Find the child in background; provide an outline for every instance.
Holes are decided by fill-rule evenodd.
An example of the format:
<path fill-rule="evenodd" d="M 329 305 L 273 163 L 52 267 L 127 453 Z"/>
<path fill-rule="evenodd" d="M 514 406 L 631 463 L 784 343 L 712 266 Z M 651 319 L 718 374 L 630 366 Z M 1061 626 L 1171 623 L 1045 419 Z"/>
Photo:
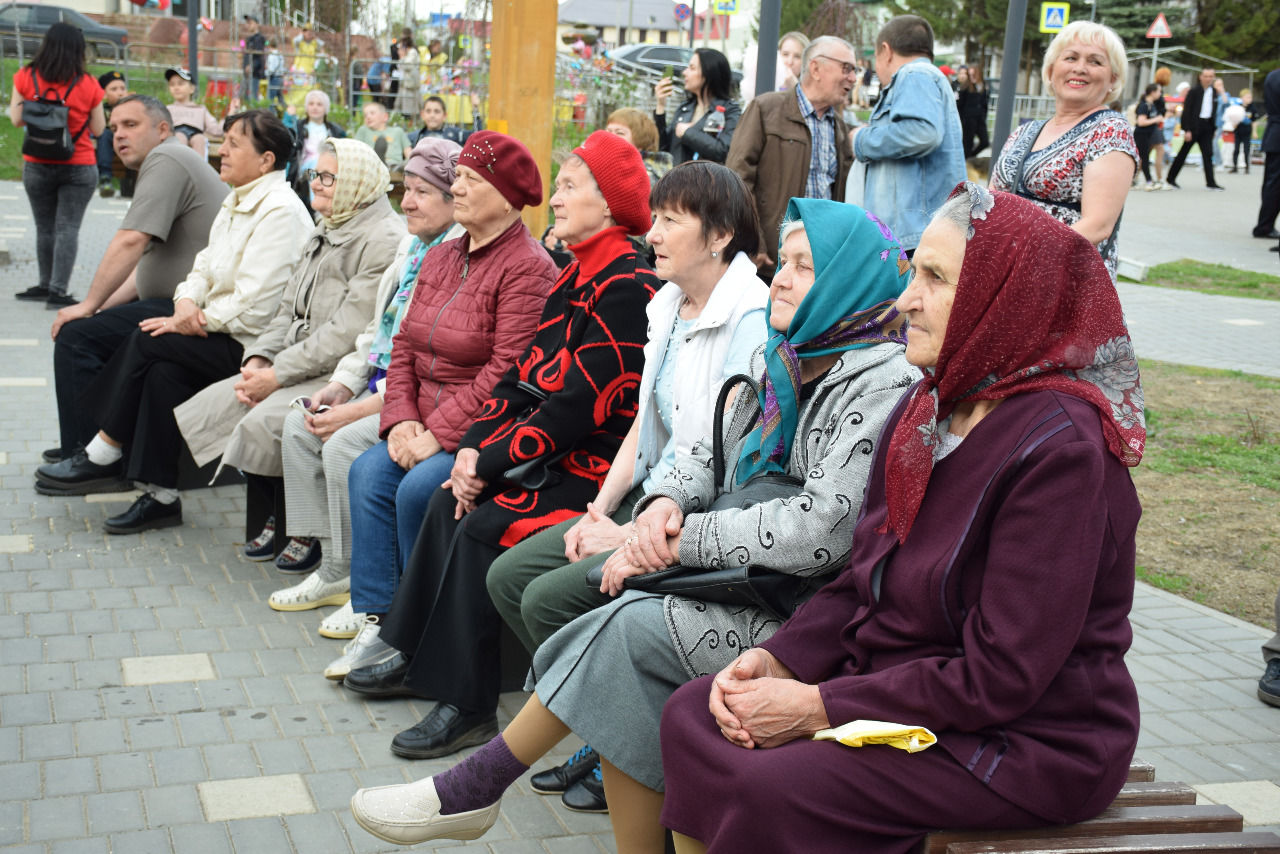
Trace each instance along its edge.
<path fill-rule="evenodd" d="M 390 167 L 398 167 L 407 159 L 412 149 L 405 132 L 400 126 L 388 126 L 389 114 L 385 106 L 378 102 L 370 102 L 363 106 L 364 125 L 357 129 L 354 135 L 356 139 L 372 147 L 382 160 Z"/>
<path fill-rule="evenodd" d="M 111 108 L 122 98 L 128 94 L 128 88 L 123 74 L 115 69 L 99 76 L 98 81 L 104 92 L 103 106 L 108 125 L 96 142 L 96 152 L 99 177 L 99 194 L 105 198 L 113 196 L 115 191 L 113 184 L 113 162 L 114 158 L 113 135 L 109 124 Z"/>
<path fill-rule="evenodd" d="M 168 106 L 173 122 L 175 135 L 202 156 L 208 156 L 208 138 L 222 139 L 222 125 L 203 105 L 193 102 L 196 87 L 187 69 L 174 67 L 166 70 L 165 76 L 173 102 Z"/>
<path fill-rule="evenodd" d="M 267 42 L 268 53 L 266 59 L 265 72 L 267 79 L 267 99 L 275 103 L 280 107 L 284 107 L 283 93 L 283 83 L 285 68 L 284 58 L 279 49 L 277 43 L 274 39 Z"/>

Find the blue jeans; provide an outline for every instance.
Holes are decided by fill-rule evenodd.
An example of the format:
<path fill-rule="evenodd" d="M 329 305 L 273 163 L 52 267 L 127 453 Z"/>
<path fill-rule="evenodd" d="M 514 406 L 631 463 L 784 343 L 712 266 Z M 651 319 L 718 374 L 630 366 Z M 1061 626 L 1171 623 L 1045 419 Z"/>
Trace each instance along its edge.
<path fill-rule="evenodd" d="M 47 288 L 51 294 L 66 295 L 77 253 L 79 232 L 82 220 L 97 183 L 97 165 L 54 164 L 23 162 L 23 183 L 29 202 L 35 226 L 39 284 Z"/>
<path fill-rule="evenodd" d="M 96 152 L 99 181 L 111 180 L 114 156 L 113 143 L 113 133 L 108 127 L 96 140 Z"/>
<path fill-rule="evenodd" d="M 405 561 L 412 551 L 432 496 L 448 477 L 454 461 L 454 455 L 441 451 L 406 471 L 389 458 L 386 441 L 382 441 L 362 453 L 351 466 L 348 483 L 352 533 L 351 548 L 351 604 L 356 613 L 386 614 L 390 609 Z"/>

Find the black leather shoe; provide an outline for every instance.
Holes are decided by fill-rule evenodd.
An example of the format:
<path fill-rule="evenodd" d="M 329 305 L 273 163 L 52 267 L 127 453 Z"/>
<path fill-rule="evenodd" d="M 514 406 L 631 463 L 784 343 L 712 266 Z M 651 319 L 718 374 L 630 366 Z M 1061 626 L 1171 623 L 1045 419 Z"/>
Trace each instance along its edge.
<path fill-rule="evenodd" d="M 597 764 L 590 773 L 563 793 L 561 800 L 564 806 L 572 811 L 592 813 L 605 813 L 609 811 L 605 796 L 600 766 Z"/>
<path fill-rule="evenodd" d="M 46 308 L 56 310 L 65 307 L 78 304 L 79 300 L 69 294 L 57 294 L 51 293 L 47 298 L 45 302 Z"/>
<path fill-rule="evenodd" d="M 391 752 L 407 759 L 428 759 L 449 755 L 465 747 L 484 744 L 499 734 L 495 712 L 464 714 L 454 706 L 440 702 L 424 719 L 414 726 L 397 734 L 391 744 Z"/>
<path fill-rule="evenodd" d="M 96 491 L 94 487 L 117 484 L 120 480 L 123 468 L 122 460 L 106 465 L 98 465 L 89 460 L 85 451 L 81 450 L 71 456 L 56 463 L 44 464 L 36 468 L 36 480 L 60 488 L 59 494 L 86 494 Z M 68 488 L 82 490 L 77 492 L 67 492 Z"/>
<path fill-rule="evenodd" d="M 47 286 L 36 285 L 15 294 L 16 299 L 27 301 L 38 301 L 42 302 L 48 299 L 50 292 Z"/>
<path fill-rule="evenodd" d="M 382 663 L 353 669 L 344 677 L 343 683 L 345 687 L 359 694 L 372 698 L 417 697 L 416 693 L 404 685 L 404 678 L 409 668 L 409 660 L 401 653 L 397 652 L 394 656 Z"/>
<path fill-rule="evenodd" d="M 1260 232 L 1255 230 L 1252 234 L 1255 238 L 1276 240 L 1274 239 L 1280 239 L 1280 230 L 1272 228 L 1269 232 Z"/>
<path fill-rule="evenodd" d="M 1268 660 L 1266 670 L 1258 685 L 1257 695 L 1260 700 L 1269 705 L 1280 707 L 1280 658 Z"/>
<path fill-rule="evenodd" d="M 41 456 L 44 463 L 56 463 L 72 455 L 60 447 L 53 447 L 42 451 Z"/>
<path fill-rule="evenodd" d="M 103 528 L 107 532 L 113 534 L 133 534 L 148 530 L 182 525 L 182 512 L 180 499 L 168 504 L 158 501 L 152 493 L 144 493 L 123 513 L 105 520 Z"/>
<path fill-rule="evenodd" d="M 541 794 L 561 794 L 583 778 L 591 774 L 593 769 L 599 765 L 599 755 L 589 745 L 585 745 L 564 763 L 548 770 L 533 775 L 530 781 L 530 788 L 535 792 Z"/>

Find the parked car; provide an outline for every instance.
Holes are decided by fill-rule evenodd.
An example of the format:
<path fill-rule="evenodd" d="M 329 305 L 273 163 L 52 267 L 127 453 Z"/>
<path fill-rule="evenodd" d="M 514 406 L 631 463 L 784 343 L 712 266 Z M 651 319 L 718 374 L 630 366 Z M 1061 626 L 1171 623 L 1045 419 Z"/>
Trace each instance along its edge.
<path fill-rule="evenodd" d="M 688 65 L 694 52 L 691 48 L 677 45 L 641 43 L 624 45 L 607 51 L 605 55 L 617 65 L 651 72 L 661 76 L 668 67 L 672 69 L 677 85 L 680 85 L 680 75 Z M 741 71 L 733 70 L 732 74 L 735 85 L 740 84 L 742 77 Z"/>
<path fill-rule="evenodd" d="M 121 55 L 127 42 L 127 33 L 125 29 L 103 25 L 74 9 L 50 5 L 12 2 L 0 5 L 0 46 L 5 56 L 16 56 L 20 37 L 24 59 L 29 59 L 38 48 L 50 26 L 55 23 L 64 22 L 80 28 L 84 32 L 89 62 L 97 59 L 112 60 Z"/>

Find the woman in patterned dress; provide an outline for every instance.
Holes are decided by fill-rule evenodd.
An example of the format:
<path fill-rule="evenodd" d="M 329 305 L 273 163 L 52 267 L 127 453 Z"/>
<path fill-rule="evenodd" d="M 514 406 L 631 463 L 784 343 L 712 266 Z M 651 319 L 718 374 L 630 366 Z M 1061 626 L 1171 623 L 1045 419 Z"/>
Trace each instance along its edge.
<path fill-rule="evenodd" d="M 743 561 L 812 580 L 799 599 L 811 594 L 847 561 L 864 485 L 885 418 L 917 374 L 905 361 L 890 302 L 906 285 L 906 257 L 886 226 L 857 206 L 823 200 L 792 199 L 783 231 L 780 268 L 770 289 L 770 338 L 753 359 L 753 375 L 764 377 L 759 395 L 741 391 L 726 414 L 724 483 L 714 484 L 707 441 L 700 443 L 637 505 L 636 533 L 606 562 L 602 590 L 618 596 L 625 578 L 672 564 L 712 567 Z M 581 616 L 544 642 L 532 661 L 536 692 L 505 732 L 449 772 L 405 785 L 360 790 L 351 803 L 358 823 L 382 839 L 404 843 L 443 837 L 476 839 L 496 821 L 502 793 L 522 772 L 572 730 L 599 751 L 610 814 L 619 852 L 662 852 L 664 834 L 658 818 L 662 803 L 663 771 L 658 748 L 658 727 L 663 703 L 680 684 L 723 667 L 738 653 L 770 636 L 780 625 L 779 617 L 755 607 L 718 605 L 687 598 L 626 591 L 612 603 Z M 765 472 L 787 472 L 801 482 L 795 495 L 740 509 L 706 512 L 716 493 Z"/>
<path fill-rule="evenodd" d="M 1056 102 L 1053 118 L 1025 123 L 1010 136 L 991 172 L 990 188 L 1014 192 L 1032 201 L 1097 245 L 1114 283 L 1118 258 L 1116 238 L 1124 202 L 1139 161 L 1132 130 L 1126 118 L 1105 106 L 1122 92 L 1127 70 L 1124 45 L 1115 32 L 1104 25 L 1083 21 L 1070 24 L 1052 40 L 1044 59 L 1042 75 Z"/>

